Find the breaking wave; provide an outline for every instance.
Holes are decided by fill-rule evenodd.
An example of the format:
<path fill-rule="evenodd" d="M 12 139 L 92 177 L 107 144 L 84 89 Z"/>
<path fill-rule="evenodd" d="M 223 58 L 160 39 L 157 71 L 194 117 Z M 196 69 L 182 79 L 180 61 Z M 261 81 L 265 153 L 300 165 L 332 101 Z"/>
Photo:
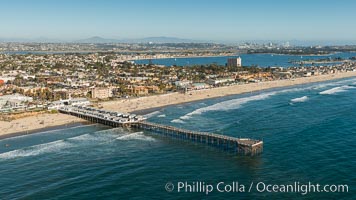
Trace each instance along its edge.
<path fill-rule="evenodd" d="M 149 113 L 143 116 L 148 119 L 149 118 L 153 117 L 160 114 L 162 112 L 158 111 L 154 111 L 154 112 Z"/>
<path fill-rule="evenodd" d="M 0 159 L 10 159 L 22 157 L 34 156 L 46 153 L 54 152 L 58 152 L 58 151 L 72 146 L 73 145 L 69 143 L 64 141 L 65 140 L 58 140 L 56 141 L 32 146 L 23 148 L 24 149 L 19 149 L 7 152 L 0 154 Z"/>
<path fill-rule="evenodd" d="M 330 83 L 318 84 L 314 86 L 311 87 L 311 89 L 315 89 L 316 90 L 324 88 L 330 86 L 335 86 L 340 85 L 336 82 L 334 83 Z"/>
<path fill-rule="evenodd" d="M 199 115 L 205 112 L 212 111 L 224 111 L 234 109 L 241 107 L 241 105 L 245 104 L 251 101 L 254 101 L 266 99 L 278 93 L 279 92 L 270 92 L 262 94 L 242 98 L 234 99 L 230 100 L 221 102 L 210 106 L 200 108 L 193 111 L 179 118 L 185 120 L 190 118 L 193 115 Z M 172 120 L 173 123 L 176 120 Z M 178 118 L 177 121 L 178 123 Z"/>
<path fill-rule="evenodd" d="M 66 140 L 73 142 L 71 141 L 80 142 L 94 142 L 92 141 L 99 142 L 108 142 L 113 140 L 117 137 L 118 133 L 121 134 L 119 133 L 123 134 L 124 132 L 125 131 L 121 128 L 111 128 L 113 129 L 109 129 L 93 132 L 95 133 L 90 133 L 81 135 L 74 137 L 69 138 Z"/>
<path fill-rule="evenodd" d="M 14 139 L 30 137 L 36 136 L 44 134 L 53 133 L 58 133 L 62 134 L 65 131 L 75 129 L 81 129 L 87 127 L 97 126 L 97 124 L 91 124 L 87 125 L 83 125 L 66 128 L 63 128 L 51 130 L 39 132 L 28 134 L 20 135 L 13 137 L 11 137 L 0 140 L 1 142 L 3 141 L 14 140 Z"/>
<path fill-rule="evenodd" d="M 329 86 L 333 86 L 337 85 L 341 83 L 350 82 L 350 80 L 343 80 L 338 82 L 330 83 L 324 83 L 316 85 L 314 85 L 306 87 L 301 87 L 286 89 L 278 91 L 268 92 L 248 97 L 234 99 L 222 102 L 209 106 L 200 108 L 193 111 L 185 115 L 180 117 L 180 121 L 176 120 L 172 120 L 172 122 L 176 122 L 181 123 L 182 120 L 186 120 L 190 118 L 194 115 L 199 115 L 205 112 L 212 111 L 224 111 L 228 110 L 237 109 L 241 107 L 242 105 L 247 103 L 251 101 L 255 101 L 262 100 L 266 99 L 272 96 L 277 94 L 291 92 L 295 92 L 309 90 L 315 90 Z M 321 94 L 325 94 L 335 92 L 340 92 L 346 90 L 344 89 L 355 88 L 351 86 L 340 86 L 342 87 L 336 87 L 341 89 L 327 90 L 319 93 Z M 298 102 L 305 101 L 309 98 L 307 97 L 306 97 L 299 98 L 293 100 Z"/>
<path fill-rule="evenodd" d="M 126 134 L 118 137 L 115 139 L 120 140 L 133 140 L 150 141 L 155 141 L 155 139 L 151 137 L 144 135 L 143 132 L 136 132 L 134 133 Z"/>
<path fill-rule="evenodd" d="M 170 122 L 174 123 L 185 123 L 183 120 L 179 119 L 175 119 Z"/>
<path fill-rule="evenodd" d="M 325 94 L 327 95 L 334 94 L 347 91 L 349 89 L 355 88 L 356 87 L 345 85 L 343 86 L 335 87 L 321 92 L 318 94 Z"/>
<path fill-rule="evenodd" d="M 291 99 L 291 102 L 295 103 L 300 102 L 304 102 L 308 100 L 310 98 L 308 96 L 304 96 L 302 97 Z"/>
<path fill-rule="evenodd" d="M 18 149 L 3 153 L 0 154 L 0 159 L 9 159 L 21 157 L 35 156 L 40 155 L 45 153 L 56 152 L 67 148 L 76 146 L 76 145 L 85 143 L 94 144 L 100 144 L 100 142 L 109 142 L 115 140 L 118 132 L 124 133 L 122 128 L 113 128 L 115 129 L 110 129 L 98 131 L 91 133 L 84 134 L 73 137 L 68 138 L 46 143 L 25 147 L 21 149 Z"/>
<path fill-rule="evenodd" d="M 156 117 L 163 118 L 167 116 L 164 114 L 160 115 L 159 115 Z"/>

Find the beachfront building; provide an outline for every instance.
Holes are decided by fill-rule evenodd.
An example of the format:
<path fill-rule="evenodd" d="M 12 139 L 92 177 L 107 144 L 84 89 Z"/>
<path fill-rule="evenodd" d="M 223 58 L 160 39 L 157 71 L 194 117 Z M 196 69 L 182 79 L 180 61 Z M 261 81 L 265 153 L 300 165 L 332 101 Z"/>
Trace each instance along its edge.
<path fill-rule="evenodd" d="M 63 101 L 64 100 L 58 100 L 60 101 L 55 101 L 51 102 L 48 106 L 48 110 L 57 110 L 64 106 L 65 105 Z"/>
<path fill-rule="evenodd" d="M 77 106 L 86 106 L 90 105 L 90 101 L 88 99 L 84 98 L 75 98 L 71 99 L 68 99 L 56 101 L 51 102 L 48 106 L 48 110 L 57 110 L 63 107 L 64 106 L 68 105 Z"/>
<path fill-rule="evenodd" d="M 146 95 L 150 92 L 148 92 L 148 88 L 144 86 L 133 86 L 131 89 L 131 94 L 138 95 Z"/>
<path fill-rule="evenodd" d="M 242 66 L 242 61 L 241 57 L 237 57 L 239 58 L 228 58 L 227 66 L 232 67 L 238 67 Z"/>
<path fill-rule="evenodd" d="M 199 90 L 211 88 L 210 87 L 208 84 L 204 83 L 193 83 L 191 89 L 194 90 Z"/>
<path fill-rule="evenodd" d="M 73 99 L 69 99 L 69 105 L 78 106 L 85 106 L 90 105 L 90 101 L 86 98 L 71 98 Z"/>
<path fill-rule="evenodd" d="M 276 71 L 272 73 L 276 78 L 283 79 L 289 79 L 293 77 L 293 74 L 289 71 Z"/>
<path fill-rule="evenodd" d="M 129 89 L 131 94 L 139 96 L 151 94 L 158 93 L 161 91 L 159 87 L 157 86 L 129 86 L 128 89 Z"/>
<path fill-rule="evenodd" d="M 91 88 L 91 98 L 100 99 L 105 99 L 109 98 L 113 96 L 112 89 L 113 88 L 107 87 L 108 88 L 101 87 L 103 88 L 96 87 L 95 88 Z"/>
<path fill-rule="evenodd" d="M 18 94 L 14 94 L 12 95 L 8 95 L 0 96 L 0 112 L 8 112 L 22 110 L 26 110 L 27 106 L 28 103 L 33 101 L 33 99 L 34 98 L 25 96 Z"/>
<path fill-rule="evenodd" d="M 207 84 L 212 85 L 221 85 L 223 84 L 235 82 L 235 79 L 231 78 L 219 78 L 215 79 L 209 79 L 207 80 Z"/>
<path fill-rule="evenodd" d="M 178 87 L 186 87 L 192 84 L 192 81 L 186 80 L 183 80 L 179 81 L 175 81 L 174 84 Z"/>

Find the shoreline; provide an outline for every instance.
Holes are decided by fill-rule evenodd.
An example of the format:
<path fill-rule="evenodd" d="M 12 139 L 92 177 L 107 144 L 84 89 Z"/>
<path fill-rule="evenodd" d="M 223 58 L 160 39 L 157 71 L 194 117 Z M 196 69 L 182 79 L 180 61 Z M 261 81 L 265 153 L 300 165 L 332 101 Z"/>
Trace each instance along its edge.
<path fill-rule="evenodd" d="M 269 92 L 270 90 L 279 89 L 285 88 L 286 89 L 291 87 L 305 85 L 315 83 L 319 83 L 331 81 L 336 80 L 340 80 L 348 78 L 351 78 L 349 77 L 345 77 L 343 78 L 339 78 L 322 81 L 315 82 L 311 82 L 298 84 L 286 86 L 279 87 L 275 87 L 258 90 L 251 91 L 235 94 L 230 94 L 223 96 L 219 96 L 208 98 L 201 99 L 195 100 L 179 103 L 174 104 L 166 105 L 150 108 L 139 110 L 135 110 L 131 112 L 134 114 L 141 115 L 145 115 L 153 112 L 158 111 L 161 109 L 163 109 L 166 107 L 183 104 L 187 103 L 191 103 L 203 101 L 209 99 L 215 99 L 224 97 L 228 97 L 230 96 L 256 92 Z M 227 86 L 225 87 L 229 87 L 231 86 Z"/>
<path fill-rule="evenodd" d="M 320 54 L 296 54 L 280 53 L 245 53 L 248 54 L 260 54 L 275 55 L 280 55 L 295 56 L 330 56 L 334 55 L 338 53 L 347 53 L 345 52 L 332 52 L 334 53 Z"/>
<path fill-rule="evenodd" d="M 179 93 L 177 92 L 173 93 L 149 96 L 132 99 L 126 99 L 104 102 L 100 103 L 103 105 L 103 109 L 108 110 L 133 113 L 138 114 L 145 114 L 156 111 L 165 107 L 175 105 L 203 100 L 247 93 L 287 87 L 319 82 L 323 82 L 345 78 L 356 77 L 356 71 L 348 72 L 341 73 L 291 79 L 279 80 L 228 86 L 202 90 L 191 91 L 186 94 Z M 58 126 L 62 126 L 68 124 L 85 123 L 88 121 L 72 116 L 59 113 L 57 114 L 45 114 L 38 116 L 33 116 L 15 120 L 8 122 L 0 121 L 0 127 L 2 127 L 0 134 L 0 139 L 11 137 L 16 134 L 17 135 L 22 133 L 26 134 L 32 132 Z M 39 124 L 40 120 L 45 120 L 45 124 Z M 25 131 L 19 128 L 26 126 Z"/>
<path fill-rule="evenodd" d="M 0 125 L 1 129 L 0 134 L 0 139 L 7 138 L 8 134 L 11 137 L 12 134 L 16 134 L 23 135 L 32 133 L 39 130 L 43 130 L 48 128 L 66 125 L 81 123 L 87 123 L 87 121 L 76 117 L 59 113 L 53 114 L 49 114 L 44 114 L 33 116 L 26 117 L 10 121 L 0 121 Z"/>
<path fill-rule="evenodd" d="M 64 124 L 59 125 L 55 125 L 41 128 L 29 130 L 27 131 L 16 132 L 2 135 L 0 135 L 0 140 L 6 139 L 14 137 L 26 135 L 30 135 L 35 133 L 48 131 L 57 130 L 61 130 L 63 126 L 64 127 L 67 128 L 78 127 L 83 125 L 87 125 L 92 124 L 91 122 L 87 121 L 85 122 L 76 122 Z"/>
<path fill-rule="evenodd" d="M 153 60 L 168 59 L 172 59 L 179 58 L 177 59 L 186 58 L 201 58 L 218 57 L 222 57 L 233 56 L 237 56 L 240 54 L 234 53 L 230 53 L 232 54 L 216 55 L 209 55 L 193 56 L 185 56 L 169 57 L 152 58 L 147 58 L 131 59 L 127 61 L 134 61 L 132 62 L 136 61 L 149 60 Z"/>
<path fill-rule="evenodd" d="M 349 72 L 334 74 L 322 75 L 310 77 L 305 77 L 293 79 L 271 81 L 265 82 L 244 84 L 240 85 L 235 85 L 202 90 L 191 91 L 187 94 L 177 93 L 179 92 L 160 95 L 149 96 L 132 99 L 127 99 L 112 101 L 104 102 L 100 103 L 103 105 L 103 109 L 124 112 L 136 112 L 156 108 L 185 103 L 201 100 L 221 97 L 240 94 L 257 91 L 260 91 L 268 89 L 279 88 L 298 85 L 311 83 L 322 82 L 332 80 L 352 77 L 356 77 L 356 71 L 354 72 Z"/>
<path fill-rule="evenodd" d="M 274 53 L 241 53 L 235 52 L 237 53 L 227 53 L 223 55 L 214 55 L 192 56 L 187 56 L 169 57 L 151 58 L 147 58 L 131 59 L 127 61 L 133 61 L 151 60 L 169 59 L 180 58 L 178 59 L 185 58 L 198 58 L 217 57 L 222 57 L 235 56 L 239 56 L 243 54 L 250 55 L 256 54 L 267 55 L 271 55 L 290 56 L 320 56 L 318 57 L 326 56 L 330 56 L 334 55 L 338 53 L 344 53 L 342 52 L 336 52 L 325 54 L 290 54 L 284 53 L 286 54 Z"/>

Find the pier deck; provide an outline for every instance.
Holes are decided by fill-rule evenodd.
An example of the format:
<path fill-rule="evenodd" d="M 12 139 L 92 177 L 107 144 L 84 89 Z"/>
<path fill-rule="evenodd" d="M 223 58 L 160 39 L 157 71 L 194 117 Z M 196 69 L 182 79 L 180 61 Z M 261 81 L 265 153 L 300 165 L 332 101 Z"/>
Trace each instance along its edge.
<path fill-rule="evenodd" d="M 223 135 L 206 132 L 193 131 L 172 126 L 165 125 L 144 121 L 142 121 L 137 123 L 133 123 L 132 126 L 140 129 L 154 132 L 174 138 L 185 140 L 189 140 L 198 143 L 206 144 L 210 146 L 213 146 L 226 151 L 235 153 L 239 154 L 250 155 L 256 155 L 262 153 L 263 149 L 263 141 L 245 138 L 238 138 L 230 136 Z"/>
<path fill-rule="evenodd" d="M 59 109 L 59 112 L 76 116 L 87 120 L 93 122 L 115 127 L 131 127 L 156 133 L 178 139 L 191 141 L 193 142 L 200 143 L 215 147 L 233 153 L 247 155 L 254 155 L 261 154 L 263 150 L 263 141 L 246 138 L 240 138 L 212 133 L 193 131 L 176 127 L 154 123 L 146 121 L 143 117 L 134 115 L 105 111 L 97 109 L 77 107 L 67 107 Z"/>

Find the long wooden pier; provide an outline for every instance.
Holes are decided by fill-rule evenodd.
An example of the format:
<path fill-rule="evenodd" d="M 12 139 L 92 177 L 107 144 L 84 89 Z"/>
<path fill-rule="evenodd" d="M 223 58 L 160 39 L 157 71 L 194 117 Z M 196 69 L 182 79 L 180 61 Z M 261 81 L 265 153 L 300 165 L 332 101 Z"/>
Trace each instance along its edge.
<path fill-rule="evenodd" d="M 198 143 L 207 144 L 207 145 L 216 147 L 225 151 L 232 152 L 237 154 L 252 155 L 256 155 L 262 153 L 263 149 L 263 141 L 256 140 L 245 138 L 239 138 L 223 135 L 206 132 L 193 131 L 185 129 L 177 128 L 173 126 L 163 125 L 155 123 L 144 121 L 132 124 L 132 126 L 137 128 L 154 132 L 159 133 L 163 135 L 178 139 L 187 140 Z"/>
<path fill-rule="evenodd" d="M 145 121 L 143 117 L 134 115 L 105 111 L 91 108 L 73 107 L 68 107 L 59 109 L 59 112 L 76 116 L 87 120 L 93 122 L 115 127 L 130 127 L 140 129 L 177 139 L 190 141 L 216 147 L 222 150 L 238 154 L 247 155 L 257 155 L 263 153 L 263 141 L 245 138 L 239 138 L 206 132 L 193 131 L 172 126 L 164 125 Z"/>

